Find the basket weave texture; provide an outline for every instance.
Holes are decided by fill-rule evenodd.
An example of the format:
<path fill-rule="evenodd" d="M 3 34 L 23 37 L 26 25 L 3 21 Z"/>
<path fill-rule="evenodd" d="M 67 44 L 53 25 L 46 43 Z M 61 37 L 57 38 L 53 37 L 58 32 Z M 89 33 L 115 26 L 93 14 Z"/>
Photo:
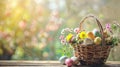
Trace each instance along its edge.
<path fill-rule="evenodd" d="M 109 54 L 111 47 L 111 46 L 106 45 L 104 36 L 103 32 L 103 28 L 99 20 L 94 16 L 88 15 L 90 16 L 88 16 L 84 18 L 83 19 L 80 23 L 80 27 L 79 27 L 81 31 L 82 29 L 82 25 L 85 20 L 90 17 L 94 18 L 96 21 L 100 30 L 102 40 L 102 44 L 100 45 L 94 45 L 96 44 L 88 45 L 78 44 L 74 46 L 74 55 L 79 58 L 80 63 L 83 65 L 89 65 L 100 64 L 104 64 L 106 61 L 109 55 Z"/>
<path fill-rule="evenodd" d="M 110 48 L 110 46 L 106 46 L 94 45 L 84 46 L 86 45 L 79 45 L 81 44 L 77 45 L 74 47 L 75 55 L 77 57 L 78 57 L 81 64 L 86 65 L 100 64 L 104 64 L 104 61 L 105 63 L 109 54 L 111 46 Z"/>

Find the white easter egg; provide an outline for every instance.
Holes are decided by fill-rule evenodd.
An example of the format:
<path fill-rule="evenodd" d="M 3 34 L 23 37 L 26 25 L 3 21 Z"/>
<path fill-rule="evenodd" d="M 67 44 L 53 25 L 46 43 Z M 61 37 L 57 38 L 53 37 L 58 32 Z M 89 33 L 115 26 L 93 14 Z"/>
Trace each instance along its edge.
<path fill-rule="evenodd" d="M 92 39 L 88 38 L 85 38 L 84 40 L 84 44 L 87 45 L 92 45 L 94 43 Z"/>
<path fill-rule="evenodd" d="M 70 60 L 73 60 L 73 64 L 76 65 L 78 65 L 80 62 L 78 58 L 74 56 L 70 58 L 72 59 Z"/>

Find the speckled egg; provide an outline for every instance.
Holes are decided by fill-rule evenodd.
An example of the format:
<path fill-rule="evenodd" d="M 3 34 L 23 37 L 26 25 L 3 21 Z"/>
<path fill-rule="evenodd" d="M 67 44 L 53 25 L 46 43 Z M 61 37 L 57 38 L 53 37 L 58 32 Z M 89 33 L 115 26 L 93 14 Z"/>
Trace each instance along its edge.
<path fill-rule="evenodd" d="M 69 67 L 71 67 L 73 64 L 73 60 L 69 58 L 65 60 L 65 64 Z"/>
<path fill-rule="evenodd" d="M 93 32 L 94 36 L 97 37 L 101 37 L 101 35 L 99 31 L 100 30 L 94 29 Z"/>
<path fill-rule="evenodd" d="M 65 56 L 63 56 L 59 58 L 59 60 L 61 64 L 65 64 L 65 60 L 69 57 Z"/>
<path fill-rule="evenodd" d="M 96 45 L 100 45 L 102 40 L 100 37 L 96 37 L 94 40 L 94 42 Z"/>
<path fill-rule="evenodd" d="M 72 59 L 70 60 L 73 60 L 73 64 L 75 65 L 79 65 L 80 63 L 78 58 L 74 56 L 70 58 Z"/>
<path fill-rule="evenodd" d="M 84 42 L 85 45 L 92 45 L 93 44 L 93 40 L 89 38 L 85 38 L 83 42 Z"/>

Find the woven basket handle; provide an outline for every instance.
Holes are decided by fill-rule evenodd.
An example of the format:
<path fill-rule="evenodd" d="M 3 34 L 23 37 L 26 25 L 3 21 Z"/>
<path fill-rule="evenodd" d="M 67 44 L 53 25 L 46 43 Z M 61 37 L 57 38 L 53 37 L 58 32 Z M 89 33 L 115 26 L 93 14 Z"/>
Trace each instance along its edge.
<path fill-rule="evenodd" d="M 97 23 L 100 30 L 100 32 L 102 36 L 101 35 L 102 41 L 102 45 L 105 45 L 105 41 L 103 32 L 103 28 L 100 22 L 97 17 L 96 17 L 93 15 L 89 15 L 87 16 L 81 20 L 79 28 L 81 32 L 82 28 L 82 25 L 86 19 L 90 18 L 90 17 L 96 20 Z"/>

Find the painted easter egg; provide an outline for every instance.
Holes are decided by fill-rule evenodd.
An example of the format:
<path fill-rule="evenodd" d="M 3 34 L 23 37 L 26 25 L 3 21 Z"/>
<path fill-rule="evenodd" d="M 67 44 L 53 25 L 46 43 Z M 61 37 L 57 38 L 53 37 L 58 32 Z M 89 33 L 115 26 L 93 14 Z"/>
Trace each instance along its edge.
<path fill-rule="evenodd" d="M 65 60 L 65 64 L 69 67 L 71 67 L 73 64 L 73 60 L 69 58 Z"/>
<path fill-rule="evenodd" d="M 93 33 L 94 32 L 88 32 L 87 35 L 87 37 L 93 39 L 93 41 L 95 37 Z"/>
<path fill-rule="evenodd" d="M 59 58 L 59 60 L 61 64 L 65 64 L 65 60 L 69 57 L 65 56 L 63 56 Z"/>
<path fill-rule="evenodd" d="M 72 59 L 70 60 L 73 60 L 73 64 L 76 65 L 78 65 L 80 63 L 78 58 L 74 56 L 70 58 Z"/>
<path fill-rule="evenodd" d="M 100 32 L 96 29 L 94 29 L 93 32 L 94 36 L 97 37 L 101 37 L 101 36 Z"/>
<path fill-rule="evenodd" d="M 89 38 L 85 38 L 83 42 L 84 42 L 85 45 L 92 45 L 93 44 L 93 40 Z"/>
<path fill-rule="evenodd" d="M 100 37 L 96 37 L 94 40 L 94 42 L 96 45 L 100 45 L 102 40 Z"/>

